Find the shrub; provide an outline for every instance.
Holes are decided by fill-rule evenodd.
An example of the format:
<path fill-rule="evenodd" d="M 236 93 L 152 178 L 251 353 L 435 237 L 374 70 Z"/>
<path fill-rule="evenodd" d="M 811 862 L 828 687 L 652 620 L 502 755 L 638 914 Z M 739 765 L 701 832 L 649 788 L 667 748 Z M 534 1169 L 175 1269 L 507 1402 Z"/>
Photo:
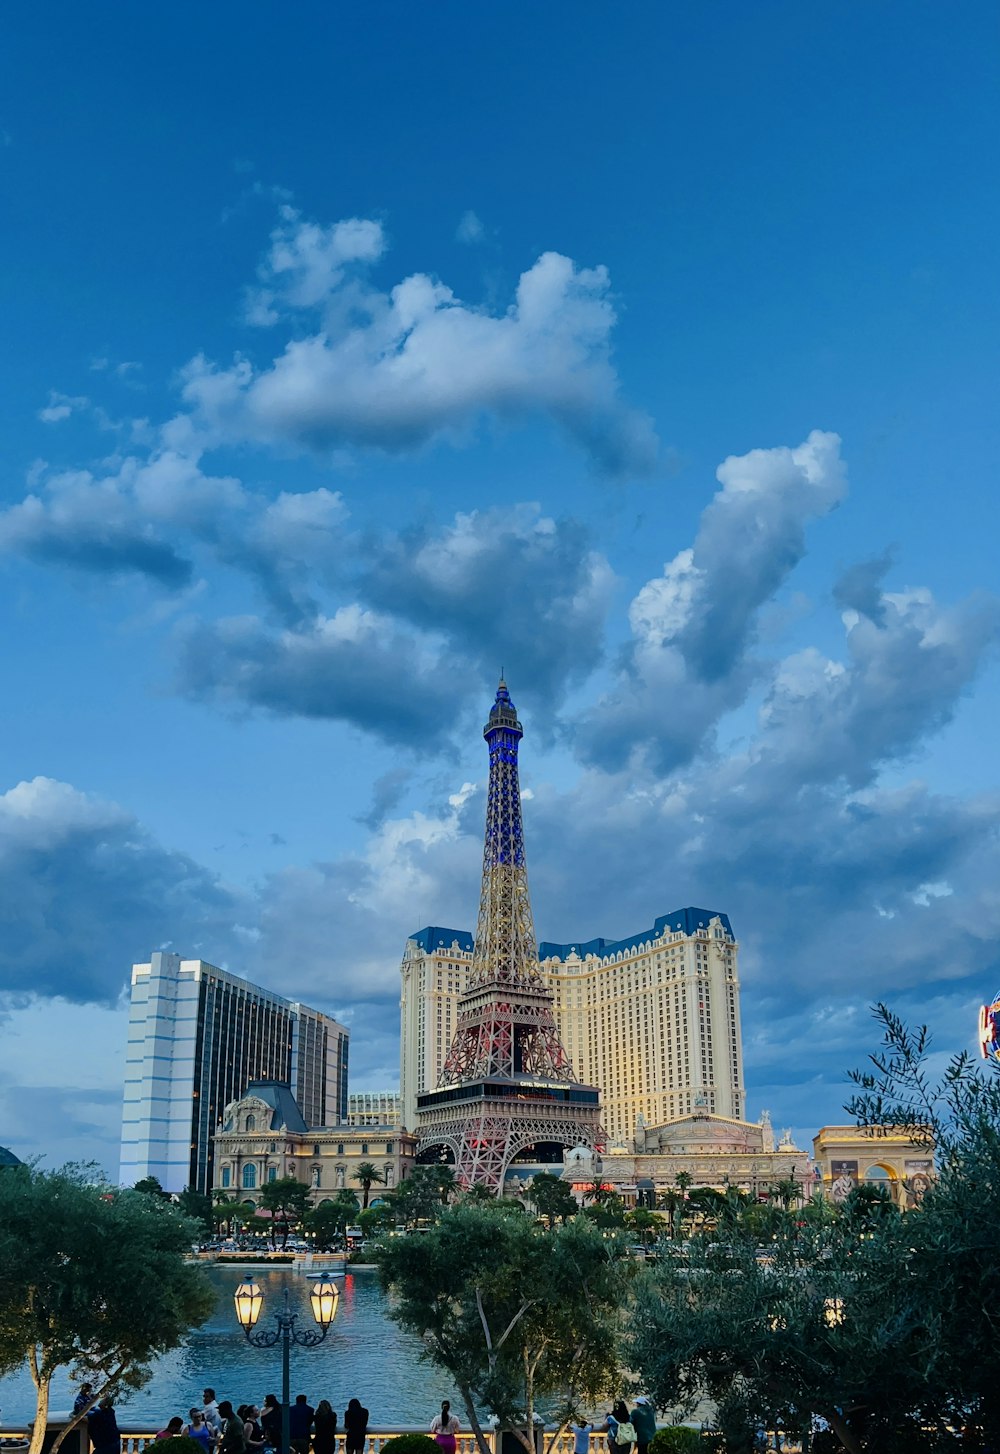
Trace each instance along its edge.
<path fill-rule="evenodd" d="M 439 1447 L 434 1439 L 427 1435 L 414 1433 L 408 1433 L 392 1437 L 381 1446 L 381 1454 L 440 1454 Z"/>
<path fill-rule="evenodd" d="M 699 1431 L 684 1425 L 670 1426 L 659 1429 L 649 1444 L 649 1454 L 704 1454 L 705 1446 Z"/>
<path fill-rule="evenodd" d="M 154 1440 L 145 1447 L 151 1450 L 155 1450 L 157 1454 L 204 1454 L 204 1446 L 200 1441 L 185 1435 L 175 1435 L 162 1440 Z"/>

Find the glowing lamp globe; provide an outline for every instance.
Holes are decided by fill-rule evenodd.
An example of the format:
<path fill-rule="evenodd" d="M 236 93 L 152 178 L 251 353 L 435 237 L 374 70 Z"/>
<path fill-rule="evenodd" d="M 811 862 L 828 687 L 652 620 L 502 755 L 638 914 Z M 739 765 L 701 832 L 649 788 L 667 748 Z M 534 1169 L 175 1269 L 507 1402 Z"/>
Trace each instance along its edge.
<path fill-rule="evenodd" d="M 252 1329 L 259 1319 L 263 1302 L 263 1295 L 259 1286 L 252 1280 L 240 1284 L 236 1290 L 234 1297 L 237 1321 L 246 1332 Z"/>
<path fill-rule="evenodd" d="M 335 1283 L 329 1280 L 322 1279 L 315 1282 L 310 1293 L 310 1300 L 313 1316 L 317 1324 L 325 1330 L 331 1325 L 335 1318 L 339 1302 L 339 1291 Z"/>

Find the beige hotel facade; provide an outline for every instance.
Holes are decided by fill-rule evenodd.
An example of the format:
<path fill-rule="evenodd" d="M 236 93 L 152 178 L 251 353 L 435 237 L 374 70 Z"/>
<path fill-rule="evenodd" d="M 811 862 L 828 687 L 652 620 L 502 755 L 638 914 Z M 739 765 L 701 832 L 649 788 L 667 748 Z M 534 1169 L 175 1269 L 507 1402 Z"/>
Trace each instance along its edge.
<path fill-rule="evenodd" d="M 554 996 L 555 1015 L 563 1042 L 580 1081 L 600 1087 L 603 1121 L 611 1145 L 632 1145 L 638 1126 L 659 1126 L 699 1110 L 741 1122 L 745 1115 L 738 972 L 738 945 L 726 914 L 688 907 L 657 918 L 651 929 L 618 941 L 596 939 L 567 944 L 539 943 L 539 970 Z M 416 1096 L 435 1087 L 456 1026 L 459 995 L 465 990 L 474 942 L 469 932 L 430 926 L 408 938 L 401 965 L 401 1122 L 409 1130 L 416 1125 Z"/>

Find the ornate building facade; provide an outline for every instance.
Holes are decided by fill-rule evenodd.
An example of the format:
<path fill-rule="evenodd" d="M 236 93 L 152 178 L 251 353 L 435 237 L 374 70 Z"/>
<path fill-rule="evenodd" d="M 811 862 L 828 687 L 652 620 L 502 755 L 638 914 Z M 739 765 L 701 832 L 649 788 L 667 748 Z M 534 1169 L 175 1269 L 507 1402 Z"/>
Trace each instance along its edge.
<path fill-rule="evenodd" d="M 365 1162 L 374 1165 L 387 1189 L 407 1177 L 414 1163 L 415 1137 L 394 1126 L 336 1124 L 319 1128 L 309 1128 L 288 1083 L 264 1081 L 251 1084 L 245 1093 L 226 1106 L 215 1140 L 213 1188 L 241 1201 L 258 1204 L 261 1189 L 269 1182 L 291 1175 L 310 1188 L 310 1201 L 315 1205 L 346 1190 L 361 1194 L 356 1169 Z"/>
<path fill-rule="evenodd" d="M 523 731 L 506 686 L 502 679 L 483 734 L 489 749 L 489 781 L 479 918 L 466 986 L 456 1001 L 454 1031 L 436 1086 L 416 1095 L 416 1122 L 421 1156 L 451 1156 L 460 1186 L 482 1185 L 499 1196 L 511 1165 L 519 1156 L 542 1162 L 554 1160 L 558 1150 L 581 1142 L 598 1149 L 603 1141 L 597 1088 L 579 1082 L 561 1041 L 553 1009 L 553 996 L 540 974 L 528 888 L 518 770 L 518 750 Z"/>
<path fill-rule="evenodd" d="M 746 1111 L 741 1034 L 737 943 L 727 914 L 690 907 L 658 917 L 651 928 L 619 941 L 596 939 L 566 944 L 540 943 L 539 973 L 551 993 L 559 1036 L 578 1075 L 601 1090 L 602 1117 L 610 1138 L 631 1142 L 639 1119 L 652 1126 L 689 1114 L 701 1103 L 713 1114 L 740 1122 Z M 467 989 L 474 951 L 474 938 L 467 932 L 431 926 L 408 939 L 401 966 L 401 1100 L 403 1125 L 415 1125 L 417 1096 L 438 1083 L 457 1022 L 459 998 Z"/>
<path fill-rule="evenodd" d="M 884 1186 L 903 1209 L 918 1205 L 934 1174 L 934 1142 L 929 1139 L 916 1139 L 904 1130 L 881 1126 L 874 1131 L 852 1126 L 823 1126 L 813 1140 L 816 1186 L 835 1202 L 842 1202 L 857 1183 L 864 1182 Z"/>

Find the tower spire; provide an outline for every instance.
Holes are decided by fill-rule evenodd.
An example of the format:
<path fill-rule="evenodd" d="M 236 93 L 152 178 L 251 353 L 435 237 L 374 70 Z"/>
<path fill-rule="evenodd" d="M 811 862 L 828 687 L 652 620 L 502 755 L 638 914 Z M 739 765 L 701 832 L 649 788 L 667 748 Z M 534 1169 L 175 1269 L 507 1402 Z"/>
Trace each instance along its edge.
<path fill-rule="evenodd" d="M 547 1161 L 558 1148 L 583 1143 L 596 1148 L 602 1137 L 597 1089 L 580 1086 L 560 1039 L 553 1012 L 553 998 L 539 972 L 527 877 L 518 770 L 518 748 L 524 732 L 502 676 L 483 734 L 489 748 L 489 775 L 480 905 L 474 951 L 467 988 L 459 998 L 457 1027 L 436 1089 L 417 1098 L 421 1151 L 444 1145 L 453 1151 L 461 1184 L 483 1183 L 499 1195 L 509 1160 L 532 1144 Z"/>

